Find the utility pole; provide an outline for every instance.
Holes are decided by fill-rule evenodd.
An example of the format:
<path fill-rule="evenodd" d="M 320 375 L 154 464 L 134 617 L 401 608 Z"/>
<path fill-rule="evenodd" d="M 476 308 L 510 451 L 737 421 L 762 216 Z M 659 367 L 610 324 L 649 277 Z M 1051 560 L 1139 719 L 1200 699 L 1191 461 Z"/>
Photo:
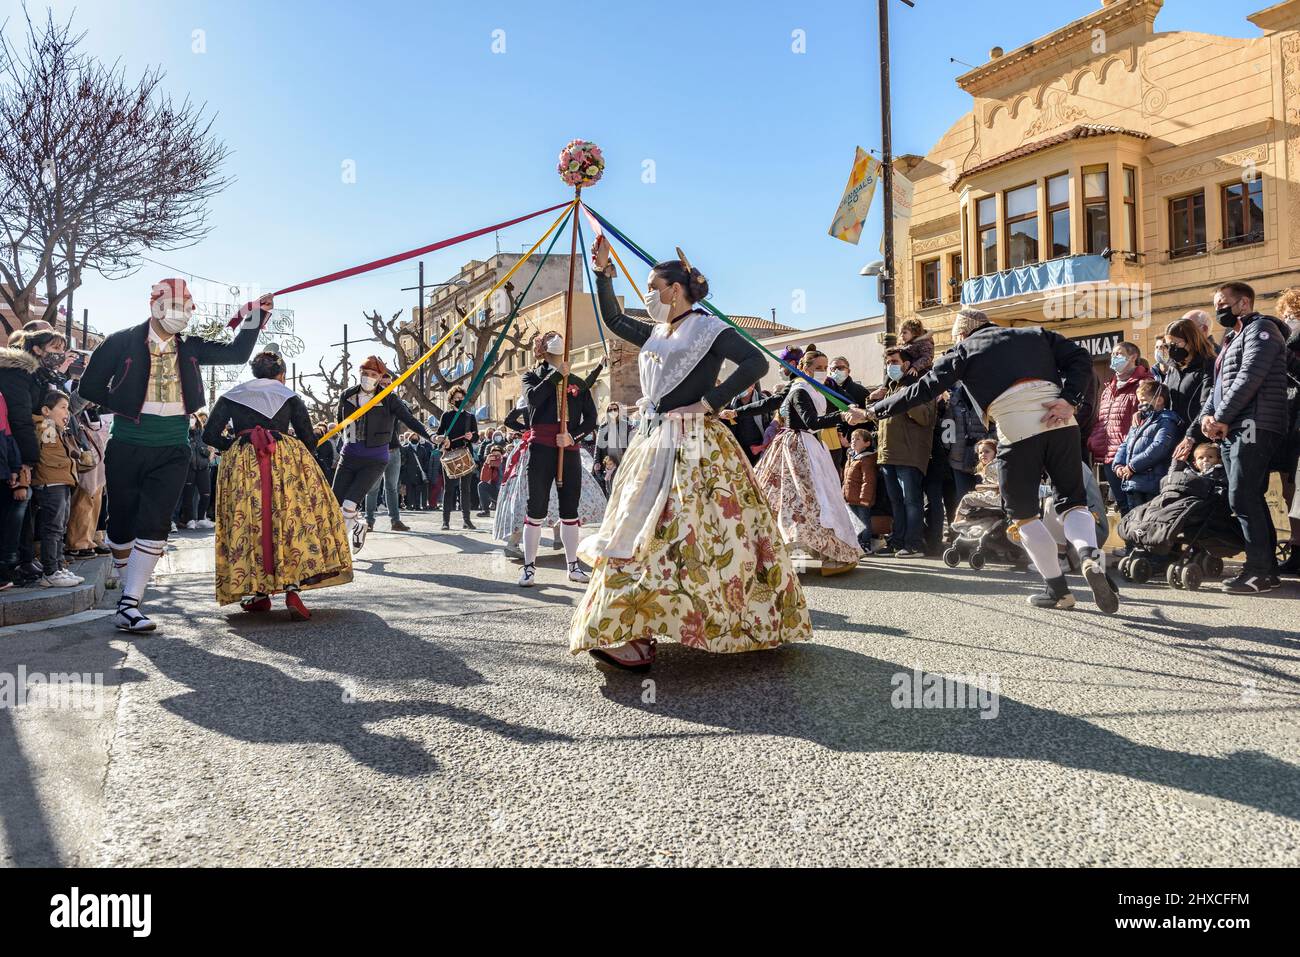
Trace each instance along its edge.
<path fill-rule="evenodd" d="M 418 298 L 417 302 L 420 349 L 421 354 L 424 350 L 424 345 L 426 341 L 423 297 L 424 299 L 424 263 L 421 259 L 418 264 Z M 419 388 L 422 395 L 425 391 L 425 383 L 426 369 L 423 363 L 419 369 Z"/>
<path fill-rule="evenodd" d="M 895 279 L 894 265 L 895 261 L 894 234 L 892 143 L 891 128 L 890 63 L 888 30 L 888 0 L 878 0 L 879 22 L 882 147 L 882 160 L 884 219 L 884 273 L 882 277 L 882 296 L 885 313 L 885 334 L 893 334 L 896 328 Z"/>
<path fill-rule="evenodd" d="M 88 344 L 89 340 L 88 329 L 88 308 L 83 308 L 82 347 L 83 350 L 88 350 L 89 348 Z"/>
<path fill-rule="evenodd" d="M 343 326 L 343 340 L 342 344 L 343 352 L 343 361 L 342 388 L 346 392 L 348 388 L 348 384 L 350 365 L 348 341 L 348 327 L 346 323 Z"/>

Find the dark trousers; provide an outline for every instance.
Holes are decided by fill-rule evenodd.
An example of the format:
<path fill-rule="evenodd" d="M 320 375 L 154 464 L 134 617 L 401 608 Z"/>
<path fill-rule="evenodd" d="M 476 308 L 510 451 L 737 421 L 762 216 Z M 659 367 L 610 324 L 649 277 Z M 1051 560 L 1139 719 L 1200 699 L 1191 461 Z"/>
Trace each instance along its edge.
<path fill-rule="evenodd" d="M 153 447 L 133 445 L 110 438 L 105 453 L 105 471 L 109 517 L 106 534 L 111 543 L 124 545 L 136 539 L 163 541 L 168 537 L 173 511 L 189 474 L 190 452 L 188 445 Z"/>
<path fill-rule="evenodd" d="M 58 572 L 62 565 L 63 552 L 70 507 L 72 486 L 68 485 L 49 485 L 33 489 L 36 518 L 36 530 L 41 549 L 41 564 L 46 577 Z"/>
<path fill-rule="evenodd" d="M 863 550 L 869 553 L 872 552 L 871 515 L 872 510 L 870 506 L 848 503 L 849 510 L 862 522 L 865 527 L 858 535 L 858 541 Z"/>
<path fill-rule="evenodd" d="M 478 482 L 478 488 L 480 507 L 480 511 L 485 512 L 497 503 L 499 491 L 499 484 L 485 481 Z"/>
<path fill-rule="evenodd" d="M 957 499 L 956 488 L 951 469 L 945 464 L 932 461 L 925 475 L 924 487 L 925 499 L 924 539 L 927 553 L 937 553 L 942 545 L 945 520 L 950 520 L 954 516 Z"/>
<path fill-rule="evenodd" d="M 334 476 L 332 489 L 339 503 L 350 501 L 360 507 L 364 504 L 366 496 L 369 491 L 385 472 L 386 461 L 343 455 Z"/>
<path fill-rule="evenodd" d="M 213 463 L 209 470 L 209 487 L 210 491 L 207 510 L 204 516 L 211 520 L 215 520 L 218 470 L 220 464 Z"/>
<path fill-rule="evenodd" d="M 559 456 L 555 447 L 536 444 L 530 450 L 528 469 L 528 490 L 527 517 L 536 522 L 544 522 L 548 516 L 551 487 L 556 483 Z M 577 520 L 581 492 L 582 470 L 581 459 L 577 447 L 564 450 L 564 482 L 557 490 L 560 519 Z"/>
<path fill-rule="evenodd" d="M 205 464 L 192 471 L 182 493 L 180 523 L 183 524 L 193 520 L 206 518 L 211 492 L 211 472 L 209 467 Z"/>
<path fill-rule="evenodd" d="M 19 546 L 27 515 L 30 510 L 30 498 L 19 501 L 14 498 L 14 490 L 5 482 L 0 484 L 0 566 L 6 571 L 12 570 L 19 562 Z"/>
<path fill-rule="evenodd" d="M 1112 463 L 1103 466 L 1106 479 L 1113 500 L 1121 516 L 1126 515 L 1136 503 L 1132 502 L 1129 493 L 1124 491 L 1122 487 L 1123 480 L 1115 474 Z"/>
<path fill-rule="evenodd" d="M 1220 445 L 1229 485 L 1229 505 L 1240 523 L 1245 543 L 1246 559 L 1243 570 L 1247 575 L 1276 575 L 1276 532 L 1265 497 L 1271 460 L 1280 437 L 1276 434 L 1256 431 L 1252 435 L 1239 429 Z"/>
<path fill-rule="evenodd" d="M 401 463 L 400 455 L 395 451 L 390 452 L 390 456 L 382 471 L 382 480 L 377 478 L 365 495 L 365 511 L 368 524 L 374 524 L 381 491 L 391 522 L 400 523 L 400 511 L 399 494 Z"/>
<path fill-rule="evenodd" d="M 1046 471 L 1057 494 L 1057 512 L 1062 515 L 1071 508 L 1087 506 L 1078 425 L 1051 430 L 1028 437 L 1016 443 L 999 445 L 997 459 L 1000 464 L 1001 489 L 1003 503 L 1010 517 L 1017 520 L 1032 520 L 1040 515 L 1039 490 L 1042 473 Z"/>
<path fill-rule="evenodd" d="M 889 542 L 890 546 L 898 550 L 907 549 L 920 552 L 923 547 L 923 474 L 919 468 L 899 465 L 882 465 L 879 470 L 890 500 L 893 517 L 893 530 Z"/>
<path fill-rule="evenodd" d="M 448 525 L 451 512 L 458 502 L 463 521 L 467 525 L 471 524 L 470 511 L 472 490 L 476 481 L 472 470 L 458 479 L 446 479 L 443 497 L 443 523 Z"/>

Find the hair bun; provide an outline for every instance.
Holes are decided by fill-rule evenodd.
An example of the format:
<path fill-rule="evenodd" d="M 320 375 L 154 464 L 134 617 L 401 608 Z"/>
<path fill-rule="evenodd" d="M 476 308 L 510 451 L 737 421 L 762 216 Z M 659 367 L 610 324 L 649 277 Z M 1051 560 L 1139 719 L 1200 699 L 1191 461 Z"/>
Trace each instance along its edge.
<path fill-rule="evenodd" d="M 689 276 L 689 290 L 693 299 L 697 301 L 701 300 L 707 297 L 709 293 L 709 284 L 707 278 L 692 266 Z"/>

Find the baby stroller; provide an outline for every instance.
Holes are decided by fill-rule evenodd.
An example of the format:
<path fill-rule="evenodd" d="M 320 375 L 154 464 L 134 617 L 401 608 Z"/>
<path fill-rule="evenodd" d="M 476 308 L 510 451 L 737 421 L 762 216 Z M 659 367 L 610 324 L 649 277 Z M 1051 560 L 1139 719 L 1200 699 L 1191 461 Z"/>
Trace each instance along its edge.
<path fill-rule="evenodd" d="M 964 496 L 958 505 L 955 518 L 951 525 L 955 537 L 942 556 L 944 563 L 954 569 L 965 559 L 973 570 L 981 570 L 989 559 L 1020 568 L 1028 567 L 1028 556 L 1018 544 L 1008 539 L 1007 533 L 1010 523 L 1006 516 L 998 492 L 978 489 Z"/>
<path fill-rule="evenodd" d="M 1172 587 L 1195 590 L 1206 580 L 1223 574 L 1223 559 L 1241 552 L 1245 546 L 1240 527 L 1228 504 L 1226 478 L 1220 465 L 1204 474 L 1187 469 L 1169 473 L 1162 481 L 1160 492 L 1150 501 L 1131 510 L 1120 522 L 1119 534 L 1134 544 L 1133 551 L 1120 562 L 1119 570 L 1127 580 L 1140 583 L 1162 576 Z"/>

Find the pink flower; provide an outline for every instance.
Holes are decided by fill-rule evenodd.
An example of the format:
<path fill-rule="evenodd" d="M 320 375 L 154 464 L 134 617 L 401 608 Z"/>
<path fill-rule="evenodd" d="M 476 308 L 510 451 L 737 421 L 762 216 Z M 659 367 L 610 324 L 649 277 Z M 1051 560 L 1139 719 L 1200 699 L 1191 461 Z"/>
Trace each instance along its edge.
<path fill-rule="evenodd" d="M 705 648 L 704 633 L 704 621 L 702 613 L 691 611 L 683 620 L 680 632 L 680 639 L 682 644 L 689 647 Z"/>
<path fill-rule="evenodd" d="M 744 599 L 744 586 L 739 576 L 737 575 L 728 580 L 724 586 L 724 597 L 729 608 L 738 609 L 743 605 Z"/>
<path fill-rule="evenodd" d="M 719 504 L 722 510 L 724 518 L 729 520 L 738 518 L 742 515 L 742 510 L 738 502 L 733 498 L 729 496 L 721 496 L 719 500 Z"/>

